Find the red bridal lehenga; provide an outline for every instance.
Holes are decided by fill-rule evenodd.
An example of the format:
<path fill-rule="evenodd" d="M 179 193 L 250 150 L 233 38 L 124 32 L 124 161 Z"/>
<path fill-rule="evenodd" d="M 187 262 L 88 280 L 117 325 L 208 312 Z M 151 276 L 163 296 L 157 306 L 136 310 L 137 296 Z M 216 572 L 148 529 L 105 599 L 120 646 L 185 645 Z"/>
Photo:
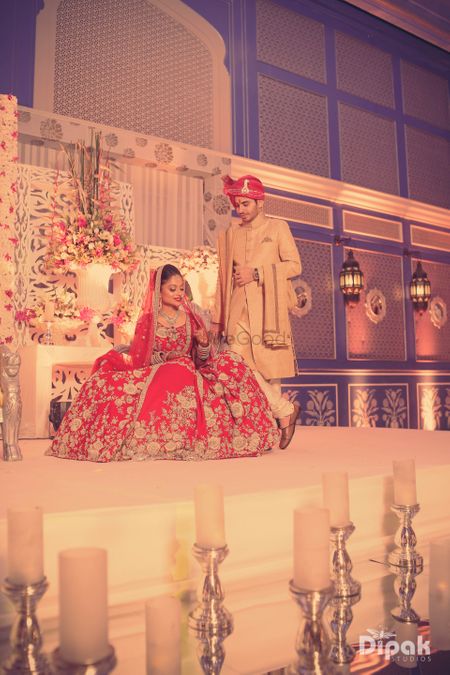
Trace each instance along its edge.
<path fill-rule="evenodd" d="M 161 267 L 151 278 L 146 302 L 128 356 L 112 350 L 94 364 L 94 372 L 84 384 L 73 404 L 66 414 L 47 454 L 61 458 L 100 462 L 155 459 L 184 460 L 224 459 L 258 455 L 278 444 L 279 434 L 267 401 L 252 372 L 238 355 L 225 351 L 203 362 L 199 361 L 192 336 L 200 320 L 186 304 L 186 323 L 178 328 L 166 328 L 156 323 L 161 271 Z"/>

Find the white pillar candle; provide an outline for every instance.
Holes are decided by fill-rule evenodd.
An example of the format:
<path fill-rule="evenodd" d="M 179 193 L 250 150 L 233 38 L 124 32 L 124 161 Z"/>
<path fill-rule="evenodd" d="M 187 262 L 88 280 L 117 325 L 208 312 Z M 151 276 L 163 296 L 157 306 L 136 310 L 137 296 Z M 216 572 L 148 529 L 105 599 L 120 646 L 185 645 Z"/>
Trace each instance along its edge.
<path fill-rule="evenodd" d="M 398 651 L 393 657 L 394 662 L 399 666 L 403 668 L 412 669 L 416 668 L 418 660 L 417 656 L 418 648 L 418 625 L 414 623 L 403 622 L 395 620 L 394 629 L 396 634 L 395 641 L 392 638 L 392 641 L 398 645 Z"/>
<path fill-rule="evenodd" d="M 181 671 L 181 609 L 180 602 L 175 598 L 167 596 L 160 596 L 146 602 L 145 610 L 146 620 L 146 655 L 147 675 L 180 675 Z"/>
<path fill-rule="evenodd" d="M 330 525 L 336 527 L 348 525 L 350 521 L 349 512 L 349 500 L 348 473 L 344 472 L 328 472 L 322 474 L 323 498 L 324 507 L 330 511 Z"/>
<path fill-rule="evenodd" d="M 297 587 L 312 590 L 320 590 L 330 585 L 330 527 L 329 510 L 322 508 L 313 509 L 295 509 L 294 514 L 294 583 Z"/>
<path fill-rule="evenodd" d="M 44 320 L 50 322 L 54 320 L 55 308 L 55 304 L 53 301 L 49 301 L 45 303 L 44 310 Z"/>
<path fill-rule="evenodd" d="M 434 649 L 445 650 L 450 650 L 450 537 L 430 541 L 430 566 L 429 589 L 429 611 L 431 634 L 431 644 Z"/>
<path fill-rule="evenodd" d="M 76 664 L 91 664 L 105 657 L 109 651 L 107 615 L 107 550 L 92 548 L 78 548 L 62 551 L 59 555 L 59 604 L 60 614 L 59 627 L 61 656 L 68 662 Z"/>
<path fill-rule="evenodd" d="M 32 584 L 41 580 L 44 576 L 43 563 L 43 512 L 41 507 L 33 507 L 31 508 L 11 508 L 7 510 L 8 551 L 7 558 L 7 579 L 14 584 Z"/>
<path fill-rule="evenodd" d="M 413 459 L 409 459 L 407 460 L 403 460 L 393 461 L 394 485 L 394 503 L 398 505 L 413 505 L 417 503 L 416 486 L 415 463 Z"/>
<path fill-rule="evenodd" d="M 226 542 L 225 537 L 223 488 L 219 485 L 204 484 L 196 486 L 194 495 L 195 501 L 196 543 L 200 546 L 206 548 L 219 548 L 225 546 Z"/>

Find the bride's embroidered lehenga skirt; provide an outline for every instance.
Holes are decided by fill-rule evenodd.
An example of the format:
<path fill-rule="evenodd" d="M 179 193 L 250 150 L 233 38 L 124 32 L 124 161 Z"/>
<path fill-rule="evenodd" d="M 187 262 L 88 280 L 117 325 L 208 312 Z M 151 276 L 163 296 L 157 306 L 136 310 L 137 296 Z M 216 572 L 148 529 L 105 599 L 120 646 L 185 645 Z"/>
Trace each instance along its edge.
<path fill-rule="evenodd" d="M 278 444 L 278 431 L 267 401 L 252 373 L 239 356 L 230 352 L 223 352 L 197 369 L 189 354 L 172 361 L 135 370 L 113 370 L 107 361 L 84 384 L 71 408 L 67 412 L 47 454 L 63 458 L 100 462 L 155 459 L 190 460 L 223 459 L 258 455 Z"/>

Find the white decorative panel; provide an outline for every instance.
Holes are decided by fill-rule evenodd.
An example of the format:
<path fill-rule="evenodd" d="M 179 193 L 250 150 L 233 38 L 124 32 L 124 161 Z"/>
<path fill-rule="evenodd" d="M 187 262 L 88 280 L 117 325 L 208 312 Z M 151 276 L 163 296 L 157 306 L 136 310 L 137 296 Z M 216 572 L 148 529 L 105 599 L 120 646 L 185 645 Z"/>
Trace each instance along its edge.
<path fill-rule="evenodd" d="M 339 103 L 339 119 L 341 154 L 341 176 L 343 181 L 370 188 L 383 192 L 398 194 L 399 190 L 395 124 L 393 121 L 350 105 Z"/>
<path fill-rule="evenodd" d="M 257 33 L 257 59 L 279 67 L 285 70 L 325 83 L 326 79 L 325 60 L 325 42 L 324 25 L 319 22 L 283 7 L 269 0 L 257 0 L 256 5 Z"/>
<path fill-rule="evenodd" d="M 450 252 L 450 234 L 435 230 L 431 230 L 423 227 L 411 225 L 411 243 L 420 247 L 436 249 Z"/>
<path fill-rule="evenodd" d="M 333 212 L 331 207 L 324 206 L 290 198 L 287 198 L 274 195 L 266 194 L 265 203 L 265 213 L 270 216 L 280 218 L 291 221 L 329 228 L 333 228 Z"/>
<path fill-rule="evenodd" d="M 448 208 L 450 207 L 450 144 L 446 139 L 417 129 L 411 126 L 406 125 L 406 138 L 407 166 L 409 193 L 410 198 Z"/>
<path fill-rule="evenodd" d="M 52 400 L 57 399 L 61 401 L 73 401 L 76 397 L 83 384 L 89 377 L 92 367 L 91 365 L 73 363 L 71 364 L 54 365 L 52 369 Z"/>
<path fill-rule="evenodd" d="M 401 70 L 403 97 L 403 107 L 406 114 L 416 117 L 444 129 L 449 129 L 449 111 L 448 80 L 414 64 L 402 60 Z"/>
<path fill-rule="evenodd" d="M 394 104 L 393 79 L 392 72 L 392 59 L 391 55 L 373 46 L 340 32 L 336 32 L 336 51 L 337 85 L 339 89 L 379 104 L 392 108 Z"/>
<path fill-rule="evenodd" d="M 301 171 L 329 177 L 329 158 L 327 104 L 326 97 L 318 95 L 264 76 L 258 76 L 260 160 Z"/>
<path fill-rule="evenodd" d="M 95 2 L 91 0 L 61 0 L 57 12 L 54 95 L 54 110 L 59 113 L 117 127 L 211 148 L 213 141 L 213 62 L 211 53 L 202 41 L 174 18 L 146 0 L 103 0 Z"/>
<path fill-rule="evenodd" d="M 402 224 L 400 221 L 395 221 L 344 210 L 343 215 L 343 227 L 344 231 L 368 236 L 396 241 L 403 241 Z"/>
<path fill-rule="evenodd" d="M 154 168 L 149 168 L 141 165 L 123 164 L 121 168 L 121 174 L 124 180 L 133 185 L 136 216 L 146 219 L 140 222 L 135 243 L 182 248 L 191 248 L 203 244 L 203 182 L 200 178 L 161 171 Z"/>

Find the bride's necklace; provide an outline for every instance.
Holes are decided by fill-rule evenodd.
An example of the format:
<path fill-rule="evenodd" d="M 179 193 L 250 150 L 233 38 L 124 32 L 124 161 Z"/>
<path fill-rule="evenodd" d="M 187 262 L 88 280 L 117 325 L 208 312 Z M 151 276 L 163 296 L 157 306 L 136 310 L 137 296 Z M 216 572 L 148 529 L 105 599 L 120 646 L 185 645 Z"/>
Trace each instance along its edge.
<path fill-rule="evenodd" d="M 176 330 L 175 325 L 179 317 L 181 307 L 179 307 L 173 316 L 167 314 L 161 309 L 158 314 L 165 319 L 169 325 L 168 327 L 165 327 L 167 332 L 167 336 L 173 340 L 177 334 Z"/>

